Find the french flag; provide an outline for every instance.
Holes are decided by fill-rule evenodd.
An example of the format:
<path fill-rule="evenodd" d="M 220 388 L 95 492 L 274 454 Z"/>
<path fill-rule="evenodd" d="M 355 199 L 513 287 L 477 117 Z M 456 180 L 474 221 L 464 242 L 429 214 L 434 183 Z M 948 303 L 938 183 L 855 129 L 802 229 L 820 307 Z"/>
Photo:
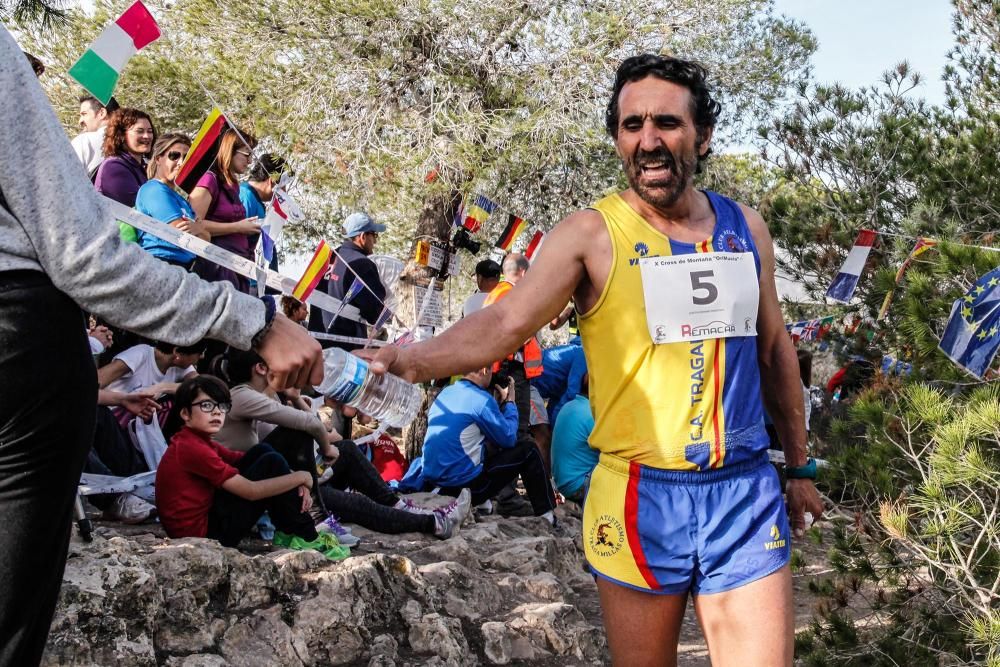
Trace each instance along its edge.
<path fill-rule="evenodd" d="M 850 302 L 854 294 L 861 274 L 864 268 L 873 245 L 877 236 L 877 232 L 870 230 L 861 230 L 853 246 L 834 280 L 828 289 L 826 295 L 830 299 L 845 304 Z"/>

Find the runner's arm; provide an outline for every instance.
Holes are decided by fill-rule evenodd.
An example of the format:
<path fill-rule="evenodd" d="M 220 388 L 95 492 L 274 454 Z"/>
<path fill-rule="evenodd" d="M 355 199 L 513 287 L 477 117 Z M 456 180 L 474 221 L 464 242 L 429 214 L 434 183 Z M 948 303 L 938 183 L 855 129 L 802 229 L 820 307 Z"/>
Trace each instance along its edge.
<path fill-rule="evenodd" d="M 775 259 L 773 242 L 760 214 L 746 207 L 742 207 L 755 242 L 761 260 L 760 291 L 760 302 L 757 321 L 758 351 L 762 388 L 762 396 L 767 410 L 773 421 L 785 454 L 786 464 L 793 467 L 805 465 L 807 460 L 806 445 L 807 438 L 799 368 L 795 349 L 786 331 L 775 285 Z"/>
<path fill-rule="evenodd" d="M 409 380 L 423 381 L 471 371 L 485 366 L 515 350 L 561 312 L 586 274 L 585 259 L 588 245 L 604 228 L 599 215 L 592 211 L 580 211 L 569 216 L 552 230 L 524 278 L 501 300 L 463 319 L 433 339 L 402 348 L 387 345 L 374 355 L 373 369 L 378 373 L 386 369 Z"/>

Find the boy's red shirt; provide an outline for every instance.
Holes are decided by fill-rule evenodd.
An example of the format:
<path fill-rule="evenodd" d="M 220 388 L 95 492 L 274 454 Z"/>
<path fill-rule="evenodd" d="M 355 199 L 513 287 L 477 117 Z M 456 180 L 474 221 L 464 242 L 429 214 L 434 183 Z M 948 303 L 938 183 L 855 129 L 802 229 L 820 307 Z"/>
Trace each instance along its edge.
<path fill-rule="evenodd" d="M 240 472 L 233 466 L 243 457 L 244 453 L 230 450 L 202 435 L 185 427 L 174 435 L 157 468 L 155 491 L 159 519 L 169 537 L 206 537 L 208 530 L 208 518 L 216 490 L 226 481 Z"/>

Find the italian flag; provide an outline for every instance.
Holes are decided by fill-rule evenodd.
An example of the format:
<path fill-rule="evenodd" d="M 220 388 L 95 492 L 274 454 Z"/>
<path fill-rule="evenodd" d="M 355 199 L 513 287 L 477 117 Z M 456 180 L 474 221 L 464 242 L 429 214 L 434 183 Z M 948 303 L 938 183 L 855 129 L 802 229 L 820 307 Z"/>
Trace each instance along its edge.
<path fill-rule="evenodd" d="M 89 48 L 71 68 L 68 73 L 104 105 L 108 103 L 113 93 L 121 72 L 128 60 L 145 46 L 159 38 L 161 33 L 155 20 L 143 3 L 137 0 L 114 22 L 107 26 Z"/>

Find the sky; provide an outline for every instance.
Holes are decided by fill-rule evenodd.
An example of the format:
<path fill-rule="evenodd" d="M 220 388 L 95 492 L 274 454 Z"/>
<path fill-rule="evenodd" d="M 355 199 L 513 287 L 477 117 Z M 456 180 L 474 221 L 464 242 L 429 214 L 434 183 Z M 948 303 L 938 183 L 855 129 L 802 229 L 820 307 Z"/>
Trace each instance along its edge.
<path fill-rule="evenodd" d="M 950 0 L 775 0 L 775 7 L 781 14 L 804 22 L 818 39 L 819 47 L 813 57 L 814 77 L 818 82 L 827 83 L 840 82 L 853 88 L 875 84 L 884 72 L 904 60 L 924 76 L 923 85 L 914 92 L 932 103 L 941 103 L 944 99 L 944 87 L 941 77 L 947 53 L 952 46 L 951 21 L 952 6 Z"/>

